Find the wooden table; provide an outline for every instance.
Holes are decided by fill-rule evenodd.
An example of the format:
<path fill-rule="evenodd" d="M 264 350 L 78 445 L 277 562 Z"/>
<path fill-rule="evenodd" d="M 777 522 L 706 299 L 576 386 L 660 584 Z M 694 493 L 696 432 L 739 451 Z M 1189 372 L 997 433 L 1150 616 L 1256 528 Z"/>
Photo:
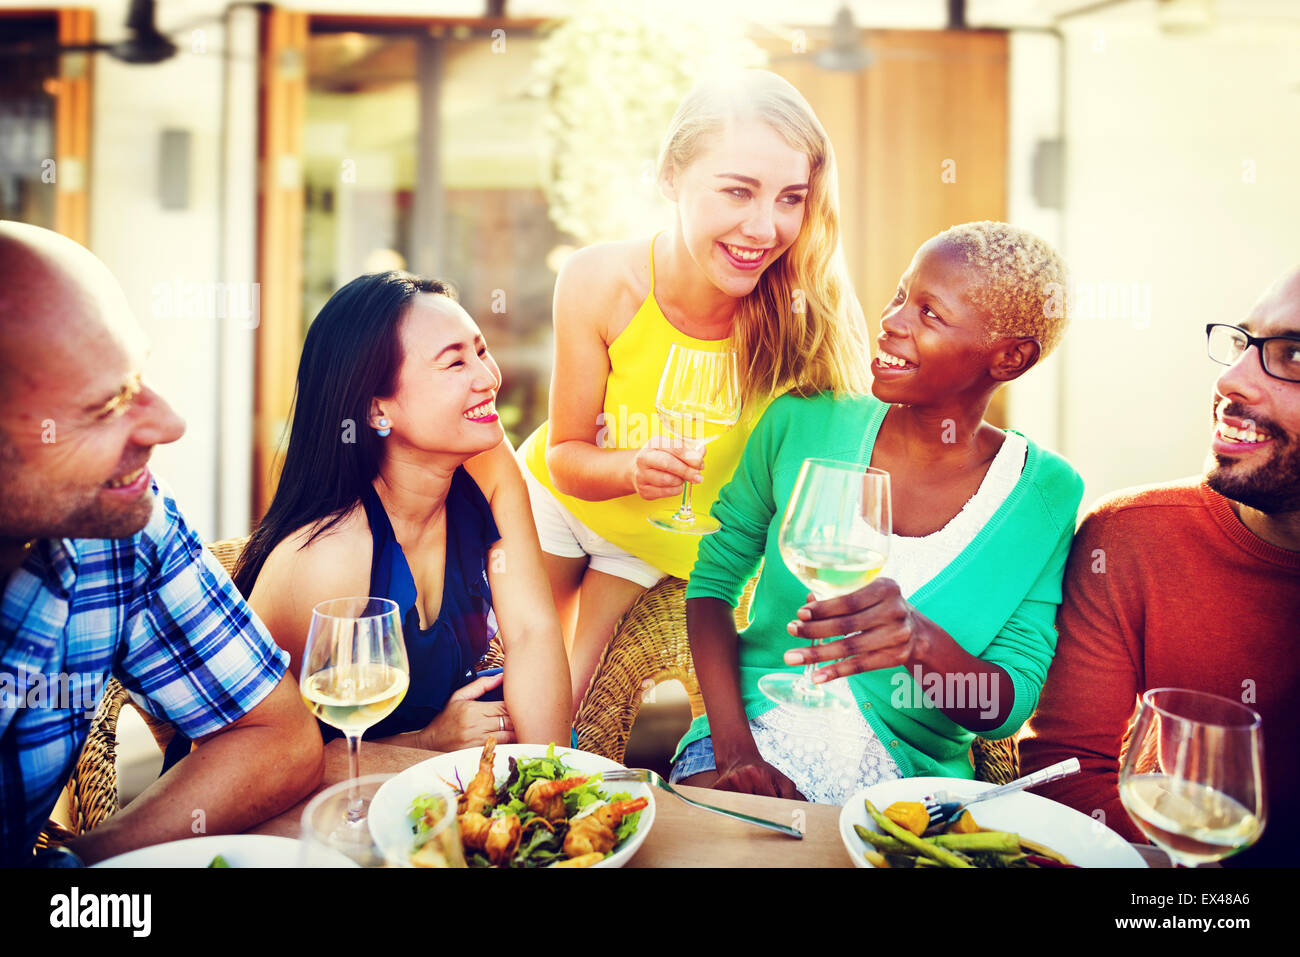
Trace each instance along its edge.
<path fill-rule="evenodd" d="M 657 790 L 655 823 L 647 838 L 627 866 L 658 868 L 708 867 L 748 867 L 846 868 L 854 865 L 837 831 L 840 807 L 683 786 L 676 788 L 696 800 L 798 827 L 805 835 L 800 841 L 695 808 Z M 433 756 L 434 752 L 364 742 L 360 754 L 360 774 L 396 773 Z M 299 838 L 301 815 L 310 797 L 289 810 L 252 829 L 249 833 Z M 348 772 L 346 742 L 338 738 L 325 746 L 325 768 L 322 789 L 346 779 Z M 1170 867 L 1169 858 L 1151 845 L 1133 844 L 1151 867 Z"/>
<path fill-rule="evenodd" d="M 691 807 L 663 791 L 655 792 L 656 814 L 653 829 L 627 866 L 660 868 L 683 867 L 853 867 L 852 861 L 838 834 L 839 807 L 682 786 L 679 790 L 697 800 L 797 827 L 804 832 L 804 839 L 797 840 Z M 397 773 L 434 755 L 427 751 L 364 742 L 360 751 L 360 774 Z M 248 832 L 298 838 L 305 801 Z M 325 769 L 322 789 L 346 779 L 348 771 L 345 740 L 336 739 L 325 746 Z"/>

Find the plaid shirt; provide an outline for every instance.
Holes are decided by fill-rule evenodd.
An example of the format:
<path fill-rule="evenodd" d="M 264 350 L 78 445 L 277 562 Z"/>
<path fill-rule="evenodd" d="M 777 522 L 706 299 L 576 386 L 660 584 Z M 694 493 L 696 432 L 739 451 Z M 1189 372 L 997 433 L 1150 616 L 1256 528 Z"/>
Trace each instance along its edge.
<path fill-rule="evenodd" d="M 117 677 L 143 711 L 172 723 L 191 740 L 215 732 L 243 716 L 270 693 L 285 673 L 289 655 L 277 647 L 214 557 L 185 522 L 171 496 L 154 481 L 154 510 L 145 528 L 131 539 L 40 540 L 7 582 L 0 605 L 0 865 L 20 864 L 26 858 L 74 767 L 109 675 Z"/>

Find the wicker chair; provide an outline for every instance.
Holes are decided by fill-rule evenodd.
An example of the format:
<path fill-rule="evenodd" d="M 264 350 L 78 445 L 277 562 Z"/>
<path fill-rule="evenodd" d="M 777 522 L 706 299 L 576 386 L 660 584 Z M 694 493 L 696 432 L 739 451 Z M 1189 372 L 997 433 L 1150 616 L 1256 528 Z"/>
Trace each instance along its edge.
<path fill-rule="evenodd" d="M 119 806 L 118 786 L 116 768 L 116 726 L 121 707 L 130 697 L 117 679 L 110 679 L 107 683 L 73 774 L 65 788 L 69 819 L 67 827 L 51 819 L 37 840 L 36 849 L 60 845 L 93 828 L 115 813 Z"/>
<path fill-rule="evenodd" d="M 676 679 L 686 688 L 693 718 L 704 713 L 703 700 L 695 674 L 685 625 L 684 580 L 668 577 L 642 594 L 616 626 L 615 634 L 604 651 L 580 707 L 574 724 L 579 747 L 622 763 L 631 729 L 648 690 L 660 682 Z M 997 783 L 1009 782 L 1019 775 L 1018 751 L 1014 738 L 992 741 L 976 737 L 970 751 L 977 779 Z M 734 613 L 738 629 L 748 624 L 748 608 L 757 579 L 749 582 Z"/>
<path fill-rule="evenodd" d="M 251 536 L 244 536 L 236 538 L 222 540 L 206 544 L 207 548 L 211 551 L 228 574 L 233 577 L 235 568 Z"/>

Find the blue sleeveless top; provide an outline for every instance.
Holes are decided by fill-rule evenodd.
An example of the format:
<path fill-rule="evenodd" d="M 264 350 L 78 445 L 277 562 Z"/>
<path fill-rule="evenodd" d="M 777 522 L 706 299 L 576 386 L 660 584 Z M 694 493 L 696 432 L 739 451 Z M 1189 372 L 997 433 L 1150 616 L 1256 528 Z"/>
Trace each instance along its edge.
<path fill-rule="evenodd" d="M 446 553 L 442 602 L 437 620 L 422 631 L 416 603 L 417 593 L 412 574 L 377 493 L 368 485 L 362 500 L 371 531 L 372 553 L 369 595 L 394 600 L 402 611 L 404 640 L 410 665 L 410 684 L 406 695 L 393 714 L 365 731 L 364 738 L 376 738 L 423 729 L 444 708 L 452 693 L 474 679 L 474 667 L 488 651 L 491 595 L 486 573 L 489 546 L 501 538 L 487 501 L 475 482 L 463 468 L 455 469 L 446 501 Z M 338 730 L 320 723 L 326 740 L 343 735 Z"/>

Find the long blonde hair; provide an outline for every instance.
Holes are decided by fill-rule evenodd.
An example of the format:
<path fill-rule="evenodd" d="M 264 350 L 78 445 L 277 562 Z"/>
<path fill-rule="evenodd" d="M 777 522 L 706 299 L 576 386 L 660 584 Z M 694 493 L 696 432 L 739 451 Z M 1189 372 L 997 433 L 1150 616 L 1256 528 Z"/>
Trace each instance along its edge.
<path fill-rule="evenodd" d="M 803 224 L 792 246 L 764 272 L 757 286 L 738 305 L 731 339 L 742 371 L 744 401 L 792 391 L 805 396 L 819 392 L 866 393 L 870 387 L 868 336 L 865 319 L 850 282 L 840 242 L 837 171 L 832 144 L 808 103 L 788 81 L 765 70 L 745 70 L 698 84 L 681 102 L 664 138 L 658 162 L 658 174 L 687 168 L 703 148 L 705 138 L 737 119 L 759 119 L 781 135 L 792 148 L 809 156 L 810 176 Z"/>

